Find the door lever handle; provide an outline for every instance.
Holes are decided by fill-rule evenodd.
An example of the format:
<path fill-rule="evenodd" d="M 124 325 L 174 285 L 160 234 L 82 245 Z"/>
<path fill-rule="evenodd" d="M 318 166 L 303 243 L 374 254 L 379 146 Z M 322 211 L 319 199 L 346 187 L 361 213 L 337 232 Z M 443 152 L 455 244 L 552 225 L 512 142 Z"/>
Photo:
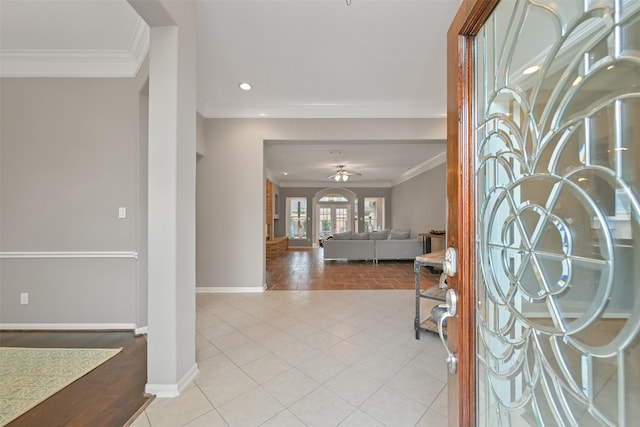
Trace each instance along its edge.
<path fill-rule="evenodd" d="M 446 360 L 448 369 L 451 374 L 455 374 L 457 371 L 458 363 L 458 359 L 456 354 L 450 351 L 447 340 L 444 336 L 443 328 L 443 324 L 446 319 L 454 317 L 457 315 L 457 308 L 458 296 L 455 289 L 449 289 L 446 294 L 446 303 L 439 306 L 448 309 L 440 318 L 438 322 L 438 331 L 440 338 L 447 353 L 447 358 Z"/>

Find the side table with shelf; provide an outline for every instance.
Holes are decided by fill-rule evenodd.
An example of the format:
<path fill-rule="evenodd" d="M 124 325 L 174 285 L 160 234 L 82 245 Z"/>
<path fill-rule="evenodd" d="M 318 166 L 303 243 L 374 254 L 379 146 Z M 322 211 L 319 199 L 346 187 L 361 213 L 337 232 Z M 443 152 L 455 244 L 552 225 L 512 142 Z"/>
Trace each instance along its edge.
<path fill-rule="evenodd" d="M 414 263 L 415 280 L 416 302 L 416 310 L 414 324 L 416 339 L 420 339 L 420 332 L 429 332 L 438 333 L 438 326 L 430 315 L 424 322 L 420 322 L 420 303 L 422 298 L 430 299 L 444 303 L 446 290 L 440 288 L 437 284 L 429 287 L 423 291 L 421 288 L 421 268 L 426 267 L 433 269 L 442 269 L 445 257 L 445 250 L 434 252 L 416 257 Z"/>
<path fill-rule="evenodd" d="M 423 242 L 423 254 L 427 254 L 432 252 L 432 239 L 437 239 L 442 240 L 446 239 L 446 234 L 435 234 L 430 232 L 428 233 L 420 233 L 418 236 L 422 238 Z"/>

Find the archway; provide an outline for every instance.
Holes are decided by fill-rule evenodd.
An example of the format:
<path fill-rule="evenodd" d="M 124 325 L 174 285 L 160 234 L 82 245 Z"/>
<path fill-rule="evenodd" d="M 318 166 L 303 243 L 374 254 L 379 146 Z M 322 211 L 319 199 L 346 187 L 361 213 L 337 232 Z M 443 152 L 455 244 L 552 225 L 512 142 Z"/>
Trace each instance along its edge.
<path fill-rule="evenodd" d="M 312 224 L 312 237 L 313 247 L 318 247 L 320 240 L 336 232 L 355 231 L 357 222 L 356 201 L 357 195 L 353 191 L 343 188 L 327 188 L 317 192 L 314 197 L 313 202 L 313 211 L 315 214 Z"/>

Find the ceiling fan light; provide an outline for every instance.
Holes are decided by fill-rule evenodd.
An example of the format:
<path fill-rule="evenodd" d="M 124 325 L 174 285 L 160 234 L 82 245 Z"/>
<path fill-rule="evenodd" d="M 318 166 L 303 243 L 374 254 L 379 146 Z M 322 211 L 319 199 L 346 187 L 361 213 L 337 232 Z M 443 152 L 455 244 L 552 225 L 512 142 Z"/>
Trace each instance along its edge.
<path fill-rule="evenodd" d="M 336 175 L 335 177 L 335 181 L 338 182 L 340 181 L 340 175 Z"/>
<path fill-rule="evenodd" d="M 348 180 L 349 176 L 345 174 L 344 176 L 343 174 L 343 181 L 346 182 Z"/>

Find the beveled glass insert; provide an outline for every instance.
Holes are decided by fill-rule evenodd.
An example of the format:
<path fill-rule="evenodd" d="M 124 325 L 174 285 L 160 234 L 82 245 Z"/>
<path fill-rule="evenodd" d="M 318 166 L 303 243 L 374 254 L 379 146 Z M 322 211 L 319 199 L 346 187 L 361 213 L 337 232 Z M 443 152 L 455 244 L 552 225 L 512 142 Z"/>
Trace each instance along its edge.
<path fill-rule="evenodd" d="M 640 0 L 595 1 L 501 0 L 474 41 L 474 128 L 476 231 L 477 419 L 479 426 L 632 426 L 640 421 L 640 244 L 637 237 L 640 230 Z"/>

